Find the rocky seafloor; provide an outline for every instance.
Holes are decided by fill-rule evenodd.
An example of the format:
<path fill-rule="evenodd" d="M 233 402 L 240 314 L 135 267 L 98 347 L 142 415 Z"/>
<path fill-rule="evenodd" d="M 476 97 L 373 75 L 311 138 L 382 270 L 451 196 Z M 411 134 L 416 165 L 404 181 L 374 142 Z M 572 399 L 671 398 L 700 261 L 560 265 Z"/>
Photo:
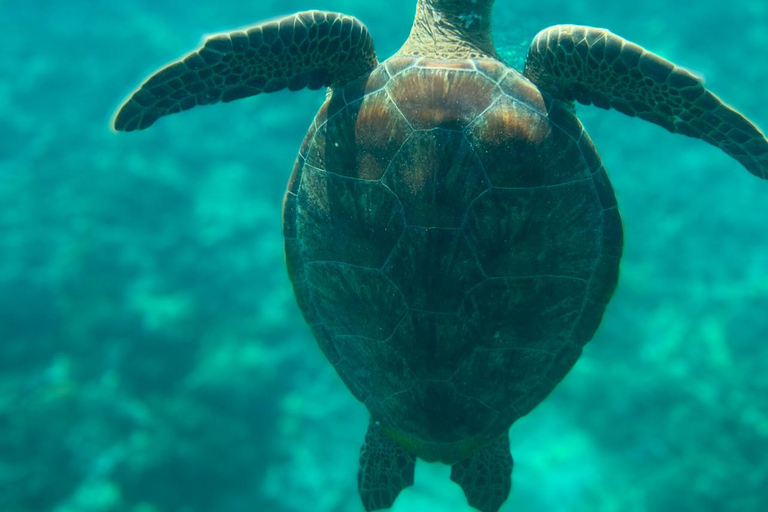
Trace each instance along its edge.
<path fill-rule="evenodd" d="M 299 143 L 324 95 L 310 91 L 266 95 L 164 119 L 147 132 L 117 135 L 109 130 L 109 119 L 121 100 L 150 72 L 198 45 L 200 35 L 239 27 L 276 15 L 312 8 L 354 13 L 368 25 L 382 58 L 396 51 L 410 29 L 415 0 L 360 2 L 336 0 L 247 2 L 0 0 L 0 241 L 0 510 L 4 512 L 361 512 L 354 475 L 367 418 L 316 347 L 294 301 L 283 262 L 280 216 L 281 198 Z M 602 155 L 616 189 L 627 235 L 621 282 L 600 329 L 571 374 L 544 403 L 510 430 L 515 464 L 514 491 L 502 511 L 531 512 L 760 512 L 768 509 L 768 187 L 715 148 L 617 113 L 579 106 L 578 111 Z M 518 66 L 535 32 L 556 22 L 604 26 L 704 75 L 711 90 L 768 129 L 768 7 L 762 0 L 613 3 L 583 0 L 524 2 L 497 0 L 494 23 L 498 47 L 508 61 Z M 415 486 L 404 491 L 392 510 L 396 512 L 450 512 L 470 510 L 445 466 L 419 463 Z"/>

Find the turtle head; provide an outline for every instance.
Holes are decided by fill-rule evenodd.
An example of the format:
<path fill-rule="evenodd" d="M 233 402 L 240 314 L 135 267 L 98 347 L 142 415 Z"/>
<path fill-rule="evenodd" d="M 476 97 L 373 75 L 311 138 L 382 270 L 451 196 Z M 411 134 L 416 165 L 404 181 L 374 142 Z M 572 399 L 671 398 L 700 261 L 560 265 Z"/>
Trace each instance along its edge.
<path fill-rule="evenodd" d="M 494 0 L 418 0 L 416 15 L 410 37 L 400 52 L 404 54 L 430 56 L 440 58 L 464 58 L 468 56 L 495 56 L 491 33 L 491 13 Z"/>
<path fill-rule="evenodd" d="M 443 6 L 447 8 L 471 9 L 472 8 L 491 8 L 495 0 L 426 0 L 431 4 L 436 6 Z"/>
<path fill-rule="evenodd" d="M 493 4 L 495 0 L 419 0 L 419 3 L 429 4 L 436 13 L 441 14 L 450 18 L 456 19 L 460 27 L 465 30 L 471 30 L 476 29 L 481 26 L 487 26 L 490 22 L 490 15 Z"/>

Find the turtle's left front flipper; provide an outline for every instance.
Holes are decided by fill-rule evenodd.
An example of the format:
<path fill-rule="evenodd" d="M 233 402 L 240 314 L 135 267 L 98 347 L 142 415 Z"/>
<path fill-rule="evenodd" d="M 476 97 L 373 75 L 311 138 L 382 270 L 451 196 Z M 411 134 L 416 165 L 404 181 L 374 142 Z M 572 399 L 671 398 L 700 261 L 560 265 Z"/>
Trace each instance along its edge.
<path fill-rule="evenodd" d="M 604 109 L 612 108 L 631 116 L 636 116 L 659 125 L 670 131 L 701 139 L 722 149 L 758 177 L 768 180 L 768 141 L 758 128 L 739 113 L 726 105 L 716 96 L 706 89 L 701 80 L 674 64 L 604 29 L 570 25 L 557 25 L 541 31 L 533 40 L 525 65 L 525 76 L 542 89 L 559 99 L 595 105 Z"/>
<path fill-rule="evenodd" d="M 148 128 L 160 117 L 190 109 L 195 106 L 231 101 L 265 92 L 273 92 L 286 88 L 290 90 L 309 89 L 342 85 L 372 70 L 378 63 L 371 37 L 365 26 L 356 18 L 333 12 L 307 11 L 239 31 L 212 36 L 206 40 L 202 48 L 167 66 L 153 75 L 120 107 L 114 121 L 114 128 L 119 131 L 130 131 Z"/>

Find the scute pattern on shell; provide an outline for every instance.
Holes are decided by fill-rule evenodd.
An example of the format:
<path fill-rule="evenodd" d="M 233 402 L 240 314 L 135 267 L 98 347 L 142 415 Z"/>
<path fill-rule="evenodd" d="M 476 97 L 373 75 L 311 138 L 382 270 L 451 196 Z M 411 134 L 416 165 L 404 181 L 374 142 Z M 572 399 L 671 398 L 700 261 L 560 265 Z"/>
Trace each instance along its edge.
<path fill-rule="evenodd" d="M 361 79 L 335 91 L 321 109 L 302 146 L 286 196 L 284 215 L 287 254 L 291 253 L 290 272 L 302 308 L 327 355 L 348 387 L 392 436 L 427 460 L 458 461 L 482 444 L 497 437 L 544 398 L 577 360 L 583 345 L 592 337 L 616 283 L 622 243 L 621 224 L 604 168 L 582 126 L 561 102 L 544 96 L 520 74 L 493 60 L 440 61 L 395 56 Z"/>

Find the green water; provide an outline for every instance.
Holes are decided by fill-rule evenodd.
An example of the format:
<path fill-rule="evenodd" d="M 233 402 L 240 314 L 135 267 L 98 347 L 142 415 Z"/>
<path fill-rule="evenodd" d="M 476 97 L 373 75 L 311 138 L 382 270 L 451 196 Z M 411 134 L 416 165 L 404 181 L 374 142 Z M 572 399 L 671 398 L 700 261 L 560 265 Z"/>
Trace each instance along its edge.
<path fill-rule="evenodd" d="M 149 73 L 197 46 L 202 35 L 249 25 L 269 17 L 312 8 L 347 12 L 367 23 L 382 59 L 397 50 L 408 34 L 416 0 L 243 2 L 0 0 L 0 314 L 0 512 L 361 512 L 354 476 L 368 417 L 321 355 L 297 309 L 284 267 L 280 215 L 282 196 L 299 144 L 324 96 L 321 91 L 282 92 L 200 109 L 161 120 L 146 133 L 114 134 L 108 124 L 116 106 Z M 627 236 L 621 281 L 601 327 L 574 370 L 544 403 L 513 427 L 514 489 L 502 512 L 762 512 L 768 504 L 768 186 L 717 149 L 617 113 L 580 106 L 579 114 L 601 153 L 616 190 Z M 520 65 L 530 39 L 542 28 L 559 22 L 603 26 L 705 76 L 709 88 L 764 128 L 768 128 L 768 7 L 763 0 L 640 2 L 635 5 L 592 0 L 521 2 L 497 0 L 494 24 L 498 48 L 510 63 Z M 397 512 L 470 511 L 446 466 L 419 463 L 415 486 L 404 491 L 392 509 Z"/>

